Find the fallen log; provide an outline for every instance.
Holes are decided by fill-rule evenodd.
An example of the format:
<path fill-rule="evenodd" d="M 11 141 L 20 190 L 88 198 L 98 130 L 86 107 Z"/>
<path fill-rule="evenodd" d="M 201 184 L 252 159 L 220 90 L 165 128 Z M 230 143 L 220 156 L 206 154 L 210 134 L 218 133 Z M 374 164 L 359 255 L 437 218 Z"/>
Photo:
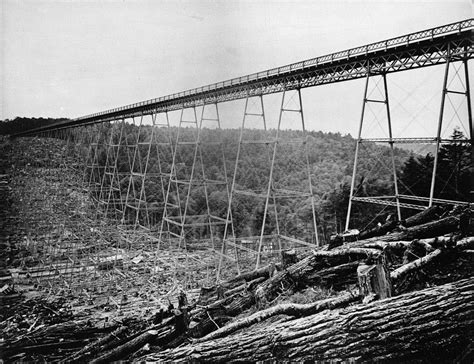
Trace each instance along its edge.
<path fill-rule="evenodd" d="M 344 245 L 343 248 L 359 248 L 374 249 L 396 251 L 404 251 L 409 245 L 412 241 L 384 241 L 371 239 L 369 240 L 362 240 Z"/>
<path fill-rule="evenodd" d="M 253 284 L 250 282 L 261 281 L 270 277 L 276 269 L 276 267 L 273 263 L 264 267 L 238 275 L 216 286 L 206 287 L 202 287 L 198 301 L 198 305 L 204 306 L 212 303 L 213 301 L 222 299 L 224 296 L 228 296 L 245 289 L 248 285 Z"/>
<path fill-rule="evenodd" d="M 258 278 L 263 277 L 268 278 L 272 275 L 276 268 L 274 264 L 271 264 L 264 267 L 248 272 L 238 275 L 233 278 L 229 279 L 228 281 L 223 283 L 222 286 L 228 289 L 237 285 L 244 281 L 252 281 Z"/>
<path fill-rule="evenodd" d="M 465 250 L 474 249 L 474 237 L 472 236 L 459 240 L 458 243 L 457 241 L 456 248 L 458 250 Z"/>
<path fill-rule="evenodd" d="M 357 283 L 357 269 L 359 265 L 359 261 L 354 261 L 315 271 L 309 273 L 298 282 L 298 285 L 311 286 L 319 286 L 323 288 L 330 288 L 338 290 L 341 290 L 350 285 Z"/>
<path fill-rule="evenodd" d="M 78 348 L 84 345 L 84 340 L 64 340 L 59 342 L 45 343 L 38 344 L 34 345 L 25 345 L 7 348 L 2 348 L 1 355 L 2 353 L 2 358 L 8 358 L 14 355 L 21 353 L 35 353 L 33 354 L 41 353 L 45 353 L 60 349 L 64 350 L 65 349 Z"/>
<path fill-rule="evenodd" d="M 462 253 L 470 248 L 474 243 L 474 237 L 468 237 L 458 241 L 454 248 L 451 241 L 447 247 L 444 246 L 432 251 L 426 255 L 401 266 L 390 273 L 391 278 L 394 290 L 397 294 L 401 293 L 421 284 L 429 284 L 431 275 L 436 271 L 438 276 L 441 272 L 446 277 L 444 281 L 453 279 L 452 277 L 462 278 L 469 274 L 469 270 L 467 271 L 462 267 L 464 263 L 462 257 Z M 459 261 L 460 267 L 456 266 L 456 261 Z M 447 265 L 451 265 L 450 269 Z M 472 275 L 472 268 L 470 270 Z"/>
<path fill-rule="evenodd" d="M 326 299 L 307 304 L 295 304 L 297 303 L 282 304 L 257 312 L 249 316 L 231 323 L 213 332 L 202 338 L 195 341 L 196 342 L 202 342 L 211 340 L 228 335 L 243 328 L 248 327 L 254 324 L 278 315 L 286 315 L 296 317 L 301 317 L 311 315 L 324 310 L 347 306 L 350 303 L 358 301 L 361 297 L 356 293 L 350 292 L 337 297 Z"/>
<path fill-rule="evenodd" d="M 361 240 L 354 242 L 347 243 L 337 249 L 363 248 L 372 249 L 382 249 L 386 247 L 398 249 L 397 248 L 401 249 L 415 239 L 418 239 L 424 243 L 427 243 L 436 248 L 436 244 L 446 245 L 456 241 L 456 239 L 451 236 L 442 236 L 447 234 L 451 234 L 459 230 L 460 218 L 459 216 L 450 216 L 443 219 L 408 228 L 404 228 L 400 231 L 396 231 L 385 235 Z"/>
<path fill-rule="evenodd" d="M 365 239 L 377 236 L 384 235 L 389 232 L 393 230 L 397 225 L 397 222 L 394 220 L 390 220 L 379 226 L 375 226 L 374 228 L 367 230 L 362 231 L 359 235 L 357 239 Z"/>
<path fill-rule="evenodd" d="M 428 253 L 432 252 L 434 249 L 430 244 L 426 244 L 421 241 L 417 239 L 414 239 L 407 247 L 407 248 L 404 253 L 403 258 L 403 264 L 406 264 L 412 261 L 424 256 Z"/>
<path fill-rule="evenodd" d="M 361 240 L 347 244 L 346 244 L 341 248 L 354 248 L 377 249 L 396 254 L 403 254 L 408 247 L 413 243 L 413 240 L 386 241 L 375 238 L 371 239 Z M 418 241 L 416 244 L 424 245 L 426 252 L 428 253 L 438 248 L 447 248 L 454 247 L 458 238 L 457 236 L 438 236 L 434 237 L 421 239 L 413 239 Z"/>
<path fill-rule="evenodd" d="M 139 336 L 120 346 L 110 351 L 105 353 L 99 357 L 95 359 L 89 363 L 94 364 L 106 363 L 117 360 L 122 359 L 139 349 L 149 342 L 157 336 L 159 332 L 156 330 L 149 330 Z"/>
<path fill-rule="evenodd" d="M 161 327 L 167 326 L 166 331 L 156 339 L 149 340 L 163 348 L 171 348 L 183 343 L 187 337 L 200 338 L 207 334 L 214 335 L 212 331 L 229 333 L 244 326 L 250 326 L 254 323 L 276 315 L 290 314 L 291 308 L 271 308 L 257 313 L 255 317 L 237 324 L 225 325 L 231 319 L 255 303 L 255 296 L 251 289 L 246 290 L 247 285 L 253 285 L 244 280 L 244 284 L 222 294 L 223 298 L 205 307 L 198 307 L 189 313 L 191 323 L 187 326 L 187 321 L 183 316 L 182 325 L 170 322 L 164 323 Z M 381 272 L 387 272 L 383 269 L 377 269 L 377 264 L 369 263 L 384 255 L 380 249 L 353 248 L 328 251 L 315 251 L 308 257 L 308 261 L 303 266 L 306 270 L 298 282 L 299 285 L 317 284 L 322 285 L 336 285 L 341 283 L 341 287 L 345 284 L 357 283 L 357 268 L 360 262 L 368 262 L 368 273 L 365 279 L 366 287 L 372 287 L 379 282 Z M 289 278 L 296 279 L 298 273 L 303 273 L 303 269 L 295 270 L 295 266 L 290 266 L 284 271 L 277 274 L 271 279 L 276 281 L 280 273 L 290 272 Z M 371 289 L 382 297 L 391 295 L 389 281 L 385 286 L 379 284 L 375 290 Z M 390 245 L 405 248 L 411 243 L 407 242 L 380 242 L 384 246 Z M 228 293 L 238 289 L 238 294 L 226 297 Z M 187 309 L 183 297 L 181 307 Z M 266 276 L 260 276 L 256 281 L 263 280 Z M 364 294 L 370 294 L 370 288 Z M 255 276 L 249 274 L 248 279 Z M 233 282 L 243 282 L 239 279 Z M 323 306 L 317 306 L 316 311 Z M 371 276 L 374 272 L 379 274 Z M 302 260 L 296 264 L 301 264 Z M 219 336 L 223 334 L 214 334 Z"/>
<path fill-rule="evenodd" d="M 164 320 L 160 323 L 152 326 L 125 339 L 118 343 L 118 347 L 114 348 L 94 360 L 94 362 L 100 363 L 123 359 L 148 343 L 162 347 L 169 348 L 179 345 L 189 337 L 199 338 L 218 328 L 235 316 L 251 306 L 255 301 L 253 294 L 247 292 L 243 292 L 220 300 L 208 306 L 196 308 L 192 311 L 188 313 L 189 307 L 182 305 L 185 303 L 183 298 L 181 299 L 182 307 L 174 310 L 174 316 Z"/>
<path fill-rule="evenodd" d="M 417 227 L 423 224 L 431 223 L 430 228 L 442 229 L 446 223 L 444 219 L 438 220 L 439 218 L 446 210 L 438 206 L 433 206 L 400 222 L 402 230 L 401 232 L 393 232 L 391 236 L 397 236 L 396 240 L 404 240 L 404 236 L 411 239 L 425 237 L 426 232 L 422 230 L 418 230 Z M 398 224 L 396 220 L 388 220 L 388 221 L 371 229 L 362 231 L 358 235 L 356 239 L 360 241 L 382 236 L 390 232 L 396 228 Z M 332 237 L 329 245 L 329 249 L 333 249 L 343 244 L 343 235 L 337 235 Z M 462 214 L 457 216 L 458 219 L 457 224 L 464 215 Z M 414 234 L 419 236 L 410 237 L 410 234 Z M 459 228 L 461 228 L 467 224 L 463 223 Z M 384 239 L 391 239 L 387 235 Z M 385 240 L 389 242 L 394 240 Z M 440 223 L 438 222 L 444 220 Z"/>
<path fill-rule="evenodd" d="M 265 277 L 261 277 L 252 281 L 246 282 L 241 285 L 227 291 L 223 291 L 223 297 L 225 298 L 233 295 L 237 293 L 241 293 L 245 291 L 250 291 L 254 289 L 256 285 L 257 285 L 265 281 L 266 279 Z"/>
<path fill-rule="evenodd" d="M 239 314 L 254 304 L 255 300 L 253 293 L 249 292 L 241 294 L 237 294 L 229 299 L 227 299 L 227 302 L 217 303 L 202 310 L 195 314 L 192 319 L 196 324 L 189 326 L 188 335 L 195 338 L 202 337 L 215 330 L 235 316 Z"/>
<path fill-rule="evenodd" d="M 435 205 L 428 208 L 402 221 L 401 224 L 406 227 L 410 227 L 426 223 L 433 220 L 438 219 L 440 215 L 446 211 L 442 207 Z"/>
<path fill-rule="evenodd" d="M 350 249 L 338 249 L 327 251 L 321 250 L 315 251 L 310 255 L 284 270 L 278 273 L 258 286 L 255 293 L 258 301 L 262 303 L 273 300 L 282 289 L 293 289 L 302 285 L 308 284 L 306 277 L 325 268 L 332 267 L 356 261 L 362 260 L 379 255 L 381 251 L 373 249 L 352 248 Z"/>
<path fill-rule="evenodd" d="M 460 219 L 461 215 L 454 216 L 449 216 L 443 219 L 426 223 L 421 225 L 413 226 L 407 230 L 409 235 L 411 239 L 429 238 L 439 236 L 450 233 L 454 232 L 460 228 Z"/>
<path fill-rule="evenodd" d="M 141 361 L 156 361 L 163 362 L 180 361 L 203 362 L 253 362 L 266 360 L 279 361 L 359 361 L 363 362 L 386 361 L 396 362 L 405 361 L 415 361 L 436 362 L 452 360 L 469 344 L 474 332 L 474 276 L 463 280 L 370 303 L 366 305 L 360 304 L 341 310 L 326 311 L 310 316 L 269 325 L 257 325 L 224 337 L 179 347 L 142 357 Z"/>
<path fill-rule="evenodd" d="M 125 326 L 121 326 L 109 334 L 87 345 L 81 350 L 66 358 L 63 362 L 69 362 L 67 363 L 77 362 L 81 362 L 85 361 L 91 357 L 92 357 L 99 351 L 102 346 L 115 339 L 121 335 L 129 329 Z"/>
<path fill-rule="evenodd" d="M 405 264 L 390 273 L 390 276 L 393 281 L 401 280 L 403 277 L 409 273 L 419 269 L 431 262 L 444 253 L 444 249 L 437 249 L 432 251 L 427 255 L 419 258 L 407 264 Z M 457 242 L 456 247 L 458 251 L 468 249 L 472 245 L 474 245 L 474 237 L 467 237 Z"/>
<path fill-rule="evenodd" d="M 407 228 L 397 232 L 393 232 L 383 236 L 367 239 L 365 241 L 381 241 L 390 242 L 408 240 L 427 238 L 431 238 L 455 232 L 459 229 L 459 216 L 450 216 L 446 218 Z"/>

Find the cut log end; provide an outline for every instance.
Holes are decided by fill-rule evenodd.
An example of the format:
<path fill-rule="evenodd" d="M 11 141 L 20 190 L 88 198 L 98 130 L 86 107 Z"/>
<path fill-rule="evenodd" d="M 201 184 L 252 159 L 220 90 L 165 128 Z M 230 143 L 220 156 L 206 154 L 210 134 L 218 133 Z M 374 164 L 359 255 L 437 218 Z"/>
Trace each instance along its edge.
<path fill-rule="evenodd" d="M 365 302 L 369 301 L 391 297 L 392 290 L 389 271 L 386 265 L 386 261 L 383 254 L 381 255 L 374 264 L 360 263 L 357 269 L 357 272 L 360 294 L 365 297 Z"/>

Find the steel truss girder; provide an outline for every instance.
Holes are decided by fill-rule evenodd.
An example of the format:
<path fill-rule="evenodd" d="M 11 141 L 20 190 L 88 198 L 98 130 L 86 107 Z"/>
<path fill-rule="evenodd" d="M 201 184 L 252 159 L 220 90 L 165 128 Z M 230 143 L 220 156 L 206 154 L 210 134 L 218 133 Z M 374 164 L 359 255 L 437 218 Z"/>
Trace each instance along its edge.
<path fill-rule="evenodd" d="M 253 85 L 240 85 L 231 89 L 223 90 L 207 95 L 198 95 L 179 102 L 174 102 L 162 105 L 154 109 L 138 111 L 132 115 L 137 115 L 176 110 L 183 108 L 195 107 L 210 103 L 216 103 L 231 101 L 248 97 L 257 96 L 310 87 L 362 78 L 367 76 L 367 65 L 370 65 L 371 74 L 391 73 L 446 63 L 448 56 L 448 43 L 453 57 L 472 59 L 474 54 L 474 47 L 471 41 L 464 40 L 459 42 L 442 43 L 435 45 L 431 44 L 419 50 L 401 51 L 388 55 L 374 56 L 366 59 L 362 58 L 354 61 L 330 65 L 320 68 L 309 69 L 304 72 L 295 73 L 261 81 Z"/>
<path fill-rule="evenodd" d="M 396 72 L 446 63 L 448 56 L 461 59 L 472 59 L 474 54 L 473 34 L 474 30 L 474 18 L 463 21 L 367 45 L 285 66 L 190 90 L 82 117 L 71 121 L 29 131 L 17 135 L 33 134 L 42 131 L 87 124 L 99 123 L 125 117 L 130 117 L 176 110 L 256 96 L 280 92 L 287 90 L 316 86 L 366 77 L 369 64 L 371 74 Z"/>
<path fill-rule="evenodd" d="M 257 123 L 262 123 L 263 130 L 268 131 L 264 104 L 262 95 L 257 96 L 259 102 L 252 106 L 258 110 L 250 110 L 249 101 L 253 95 L 246 98 L 235 164 L 228 208 L 226 225 L 220 253 L 217 252 L 220 257 L 216 280 L 220 281 L 220 276 L 225 258 L 235 263 L 239 275 L 240 273 L 239 250 L 249 250 L 236 242 L 243 239 L 237 236 L 233 228 L 228 226 L 232 221 L 231 213 L 233 206 L 233 200 L 235 195 L 245 195 L 256 198 L 261 198 L 264 203 L 263 217 L 260 228 L 260 234 L 258 238 L 257 249 L 253 252 L 256 256 L 255 269 L 259 268 L 262 262 L 262 257 L 264 249 L 264 242 L 269 236 L 265 234 L 265 229 L 268 218 L 268 213 L 272 213 L 275 224 L 275 232 L 270 236 L 278 245 L 278 251 L 282 252 L 282 240 L 311 247 L 319 246 L 311 171 L 308 156 L 308 148 L 305 137 L 292 140 L 302 148 L 308 186 L 306 191 L 291 190 L 286 188 L 276 188 L 275 175 L 277 155 L 283 153 L 279 149 L 282 144 L 287 144 L 288 140 L 281 144 L 280 132 L 283 128 L 282 123 L 288 113 L 295 113 L 298 125 L 297 129 L 306 135 L 306 131 L 302 98 L 300 89 L 283 90 L 279 112 L 278 125 L 274 134 L 269 138 L 267 134 L 261 139 L 246 139 L 244 136 L 249 117 L 258 117 L 259 121 L 253 120 L 252 126 L 255 127 Z M 302 240 L 284 236 L 280 230 L 280 219 L 276 201 L 284 198 L 309 198 L 311 202 L 312 221 L 316 245 Z M 241 182 L 243 171 L 239 169 L 242 159 L 243 147 L 250 145 L 262 145 L 267 150 L 259 152 L 267 155 L 270 168 L 266 176 L 268 180 L 260 185 L 256 190 L 246 188 L 242 189 L 236 188 Z M 226 254 L 227 245 L 233 247 L 235 258 Z M 294 97 L 296 106 L 289 108 L 287 107 Z"/>
<path fill-rule="evenodd" d="M 221 131 L 221 123 L 217 103 L 204 104 L 198 117 L 196 106 L 186 110 L 193 115 L 185 115 L 186 109 L 182 108 L 177 134 L 173 143 L 171 166 L 168 176 L 169 180 L 164 195 L 164 205 L 161 226 L 159 230 L 157 251 L 156 256 L 163 247 L 173 247 L 183 251 L 186 257 L 184 265 L 176 264 L 174 268 L 174 279 L 184 272 L 184 278 L 185 284 L 191 277 L 187 271 L 190 266 L 187 244 L 192 233 L 204 228 L 209 236 L 209 241 L 211 245 L 209 249 L 216 254 L 216 243 L 220 235 L 216 227 L 222 225 L 232 224 L 232 217 L 222 217 L 215 215 L 219 212 L 210 206 L 210 185 L 219 186 L 221 192 L 225 192 L 229 201 L 228 176 L 223 142 L 219 134 L 219 140 L 208 141 L 203 139 L 202 130 L 207 127 L 213 126 L 216 130 Z M 204 156 L 209 152 L 204 149 L 209 145 L 217 146 L 220 150 L 219 155 L 220 163 L 216 163 L 215 167 L 219 166 L 223 177 L 220 181 L 207 178 L 208 172 L 204 165 Z M 192 210 L 192 193 L 198 187 L 202 187 L 205 203 L 202 213 Z M 190 151 L 187 160 L 185 150 Z M 191 131 L 187 136 L 185 130 Z M 203 266 L 204 261 L 198 263 Z"/>
<path fill-rule="evenodd" d="M 473 129 L 468 67 L 468 62 L 469 58 L 465 51 L 464 54 L 454 53 L 448 48 L 445 63 L 445 69 L 442 89 L 441 102 L 436 137 L 414 138 L 392 138 L 388 96 L 387 90 L 386 75 L 385 71 L 381 73 L 384 81 L 385 96 L 385 100 L 372 100 L 367 98 L 368 87 L 370 78 L 374 75 L 371 69 L 367 73 L 360 124 L 355 153 L 354 165 L 345 229 L 349 229 L 350 218 L 352 202 L 355 201 L 397 207 L 398 219 L 400 222 L 401 218 L 400 208 L 416 209 L 423 210 L 433 205 L 433 203 L 448 204 L 466 204 L 470 206 L 471 203 L 464 201 L 452 201 L 434 198 L 437 173 L 439 149 L 441 144 L 453 142 L 471 145 L 471 154 L 474 155 L 473 142 Z M 392 150 L 392 163 L 395 192 L 394 198 L 395 202 L 387 200 L 376 196 L 368 197 L 359 197 L 354 195 L 354 190 L 357 166 L 359 147 L 363 141 L 374 142 L 387 142 Z M 394 163 L 393 144 L 397 142 L 402 143 L 434 143 L 436 146 L 431 180 L 430 193 L 429 198 L 414 196 L 401 195 L 398 193 L 396 169 Z M 470 135 L 467 138 L 458 140 L 444 139 L 441 137 L 446 99 L 450 93 L 462 95 L 466 98 L 467 116 L 468 126 Z M 369 102 L 378 102 L 385 103 L 387 111 L 390 138 L 375 138 L 363 139 L 361 135 L 365 112 L 365 105 Z M 449 72 L 451 64 L 460 60 L 463 64 L 465 78 L 464 83 L 465 91 L 454 90 L 450 89 L 449 76 Z M 428 202 L 428 206 L 423 206 L 404 203 L 400 203 L 401 198 L 408 199 L 412 199 L 417 201 Z M 473 177 L 471 173 L 471 182 Z"/>

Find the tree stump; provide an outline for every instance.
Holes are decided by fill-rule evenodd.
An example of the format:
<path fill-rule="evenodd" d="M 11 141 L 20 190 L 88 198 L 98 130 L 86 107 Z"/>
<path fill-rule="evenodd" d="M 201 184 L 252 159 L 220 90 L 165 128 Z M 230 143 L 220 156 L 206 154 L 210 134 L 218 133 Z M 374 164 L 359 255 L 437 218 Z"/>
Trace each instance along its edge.
<path fill-rule="evenodd" d="M 286 269 L 287 267 L 292 265 L 296 263 L 297 262 L 297 258 L 296 251 L 293 249 L 289 250 L 285 250 L 281 252 L 281 257 L 282 261 L 283 269 Z"/>
<path fill-rule="evenodd" d="M 363 302 L 370 302 L 374 300 L 387 298 L 391 297 L 391 289 L 390 274 L 386 265 L 385 254 L 381 254 L 372 265 L 369 261 L 358 265 L 357 272 L 360 294 L 365 297 Z"/>
<path fill-rule="evenodd" d="M 184 291 L 180 291 L 179 295 L 178 296 L 178 308 L 180 309 L 184 307 L 188 306 L 188 300 L 186 294 L 185 295 Z"/>

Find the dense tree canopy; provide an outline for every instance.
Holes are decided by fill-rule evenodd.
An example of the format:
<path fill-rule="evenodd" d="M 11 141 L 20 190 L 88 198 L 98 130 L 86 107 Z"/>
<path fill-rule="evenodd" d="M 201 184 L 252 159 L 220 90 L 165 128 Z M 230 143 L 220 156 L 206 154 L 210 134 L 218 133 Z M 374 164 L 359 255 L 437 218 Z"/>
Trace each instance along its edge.
<path fill-rule="evenodd" d="M 69 120 L 65 118 L 45 118 L 17 117 L 11 120 L 7 119 L 0 122 L 0 135 L 8 135 L 13 134 L 40 127 L 63 121 Z"/>
<path fill-rule="evenodd" d="M 349 135 L 344 136 L 338 133 L 309 132 L 306 138 L 307 161 L 302 147 L 283 141 L 302 137 L 301 132 L 288 130 L 279 133 L 283 142 L 279 146 L 274 173 L 275 187 L 304 191 L 309 187 L 305 163 L 309 163 L 312 187 L 316 201 L 317 224 L 323 241 L 328 239 L 330 235 L 343 230 L 347 212 L 353 163 L 355 140 Z M 457 200 L 468 200 L 470 190 L 469 171 L 471 167 L 470 146 L 462 141 L 465 137 L 459 130 L 455 130 L 450 143 L 441 145 L 435 193 L 435 197 Z M 203 165 L 196 170 L 204 170 L 208 179 L 232 181 L 240 131 L 233 129 L 219 131 L 204 129 L 201 137 L 206 140 L 223 140 L 222 147 L 215 145 L 203 146 Z M 380 161 L 390 166 L 390 151 L 388 147 L 365 142 L 364 147 L 368 152 L 359 157 L 356 196 L 393 195 L 393 178 L 390 172 L 373 166 Z M 400 193 L 427 197 L 429 194 L 434 157 L 430 154 L 422 156 L 400 149 L 395 149 L 395 158 L 399 179 Z M 250 144 L 241 150 L 235 188 L 241 190 L 263 190 L 268 183 L 272 145 Z M 276 230 L 276 221 L 272 218 L 275 208 L 278 213 L 280 233 L 290 236 L 299 236 L 311 223 L 311 200 L 307 198 L 280 199 L 266 217 L 265 234 Z M 247 196 L 235 195 L 232 206 L 233 219 L 236 234 L 242 236 L 259 234 L 264 214 L 264 201 Z M 169 139 L 163 132 L 154 138 L 162 144 L 151 150 L 147 173 L 154 175 L 169 173 L 171 164 L 171 148 L 162 142 L 176 139 L 177 129 L 171 127 Z M 394 211 L 386 207 L 379 220 L 372 218 L 381 211 L 379 206 L 363 204 L 354 204 L 351 215 L 353 226 L 364 227 L 379 222 Z M 124 197 L 130 184 L 140 190 L 138 179 L 130 180 L 130 162 L 133 158 L 133 148 L 120 148 L 117 166 L 119 175 L 117 183 Z M 150 177 L 145 180 L 146 199 L 153 207 L 154 221 L 159 222 L 165 197 L 160 178 Z M 226 216 L 228 192 L 220 185 L 208 185 L 209 207 L 216 216 Z M 10 133 L 65 119 L 38 119 L 18 118 L 0 123 L 3 133 Z M 137 140 L 135 126 L 127 124 L 120 134 L 117 125 L 104 127 L 106 132 L 112 132 L 112 143 L 133 146 Z M 203 187 L 193 189 L 189 197 L 188 213 L 198 215 L 205 212 L 206 206 Z M 193 148 L 182 147 L 178 157 L 178 174 L 182 177 L 189 175 L 193 157 Z M 89 134 L 100 137 L 97 163 L 102 166 L 106 160 L 105 133 L 98 133 L 99 126 Z M 244 139 L 270 139 L 275 131 L 246 130 Z M 170 194 L 169 199 L 175 205 L 184 205 L 187 194 L 183 191 Z M 140 141 L 145 141 L 151 135 L 149 126 L 141 129 Z M 183 129 L 182 137 L 191 139 L 192 129 Z M 143 145 L 140 153 L 145 155 L 149 146 Z M 83 158 L 87 158 L 87 148 L 82 146 Z M 95 175 L 92 179 L 103 180 L 103 175 Z M 222 152 L 226 156 L 223 164 Z M 200 236 L 207 234 L 201 230 Z"/>
<path fill-rule="evenodd" d="M 470 182 L 471 154 L 471 145 L 465 142 L 465 137 L 461 131 L 455 128 L 448 144 L 442 144 L 439 151 L 438 164 L 435 185 L 435 197 L 444 199 L 465 201 L 469 201 L 470 190 L 471 188 Z M 419 156 L 412 154 L 404 164 L 400 178 L 402 193 L 427 197 L 429 196 L 431 183 L 434 160 L 434 157 L 430 152 L 424 156 Z"/>

